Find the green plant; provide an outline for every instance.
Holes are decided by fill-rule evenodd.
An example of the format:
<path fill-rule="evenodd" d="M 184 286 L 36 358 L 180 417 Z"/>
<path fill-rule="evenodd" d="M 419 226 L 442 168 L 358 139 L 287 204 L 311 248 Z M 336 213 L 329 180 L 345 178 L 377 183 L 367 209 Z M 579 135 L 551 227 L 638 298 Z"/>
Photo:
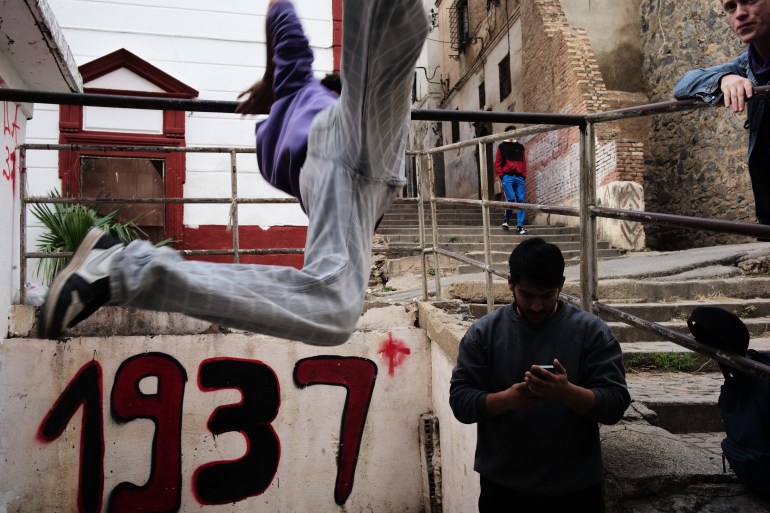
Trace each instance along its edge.
<path fill-rule="evenodd" d="M 736 314 L 740 317 L 753 317 L 757 315 L 758 313 L 758 308 L 754 305 L 745 305 L 741 311 Z"/>
<path fill-rule="evenodd" d="M 660 353 L 639 353 L 631 355 L 625 363 L 627 370 L 654 370 L 670 372 L 690 372 L 697 369 L 697 363 L 694 356 L 690 353 L 668 352 Z"/>
<path fill-rule="evenodd" d="M 448 243 L 454 243 L 459 242 L 459 237 L 455 236 L 450 236 L 448 239 Z"/>
<path fill-rule="evenodd" d="M 392 292 L 396 290 L 395 288 L 387 286 L 384 286 L 382 290 L 384 292 Z"/>
<path fill-rule="evenodd" d="M 431 276 L 435 276 L 436 272 L 435 269 L 431 268 L 430 267 L 427 271 L 427 274 Z"/>
<path fill-rule="evenodd" d="M 35 218 L 43 224 L 45 230 L 38 240 L 37 247 L 38 251 L 46 253 L 65 253 L 74 252 L 89 230 L 93 227 L 98 227 L 115 237 L 126 242 L 136 239 L 145 234 L 136 223 L 136 219 L 126 222 L 122 222 L 117 219 L 119 210 L 112 211 L 106 215 L 100 215 L 93 207 L 76 204 L 53 203 L 53 208 L 47 204 L 35 204 L 31 205 L 31 211 Z M 53 279 L 64 267 L 69 259 L 61 258 L 45 258 L 38 261 L 36 268 L 46 284 L 50 284 Z M 60 192 L 55 190 L 49 193 L 50 198 L 61 198 Z M 173 243 L 173 239 L 169 238 L 162 241 L 156 245 L 167 245 Z"/>
<path fill-rule="evenodd" d="M 414 243 L 417 244 L 421 243 L 420 242 L 420 237 L 418 236 L 417 235 L 414 239 Z"/>

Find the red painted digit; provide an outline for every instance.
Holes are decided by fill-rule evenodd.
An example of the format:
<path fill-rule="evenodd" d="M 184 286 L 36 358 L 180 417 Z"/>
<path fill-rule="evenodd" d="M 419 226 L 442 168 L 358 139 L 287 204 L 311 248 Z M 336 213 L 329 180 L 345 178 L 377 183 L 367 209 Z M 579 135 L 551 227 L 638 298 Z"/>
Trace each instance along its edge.
<path fill-rule="evenodd" d="M 40 425 L 36 437 L 41 443 L 50 443 L 60 437 L 76 411 L 82 406 L 83 410 L 81 424 L 80 454 L 78 493 L 78 511 L 82 513 L 100 513 L 103 494 L 103 466 L 104 444 L 102 395 L 102 374 L 100 365 L 96 361 L 91 361 L 82 367 L 74 378 L 59 397 Z"/>
<path fill-rule="evenodd" d="M 199 371 L 199 385 L 202 390 L 237 389 L 243 397 L 240 403 L 218 407 L 209 420 L 208 428 L 215 435 L 230 432 L 239 432 L 245 437 L 247 445 L 246 453 L 239 460 L 209 463 L 197 469 L 193 477 L 193 491 L 201 504 L 215 505 L 232 503 L 264 493 L 274 478 L 280 458 L 280 445 L 278 437 L 270 424 L 276 417 L 280 406 L 280 393 L 278 380 L 271 368 L 260 361 L 232 359 L 211 359 L 201 363 Z"/>
<path fill-rule="evenodd" d="M 151 472 L 148 482 L 141 487 L 125 481 L 116 486 L 109 498 L 108 511 L 117 513 L 144 512 L 166 513 L 179 511 L 181 504 L 181 429 L 184 388 L 187 377 L 184 368 L 171 356 L 159 353 L 149 353 L 134 356 L 123 362 L 116 375 L 111 397 L 112 403 L 112 417 L 118 423 L 125 423 L 135 419 L 150 419 L 156 424 L 152 447 Z M 157 391 L 146 394 L 140 390 L 140 382 L 147 377 L 157 377 Z"/>
<path fill-rule="evenodd" d="M 301 360 L 295 365 L 294 376 L 295 383 L 301 388 L 317 384 L 336 385 L 346 387 L 347 393 L 340 429 L 340 451 L 334 495 L 337 505 L 343 505 L 352 491 L 356 465 L 366 419 L 377 375 L 377 365 L 370 360 L 354 357 L 321 356 Z"/>

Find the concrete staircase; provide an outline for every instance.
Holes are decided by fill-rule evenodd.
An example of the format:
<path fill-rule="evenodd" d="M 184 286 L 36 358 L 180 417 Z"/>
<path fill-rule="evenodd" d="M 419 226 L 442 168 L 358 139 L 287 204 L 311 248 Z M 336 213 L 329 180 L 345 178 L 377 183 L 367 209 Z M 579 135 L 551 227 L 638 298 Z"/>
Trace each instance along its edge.
<path fill-rule="evenodd" d="M 484 242 L 482 213 L 480 208 L 472 206 L 438 204 L 437 208 L 438 232 L 438 247 L 447 251 L 455 252 L 480 261 L 484 260 Z M 566 261 L 575 262 L 579 259 L 580 249 L 579 227 L 532 225 L 525 225 L 529 235 L 519 235 L 515 230 L 515 219 L 510 230 L 503 230 L 500 226 L 504 217 L 504 209 L 492 209 L 490 213 L 491 233 L 491 254 L 494 266 L 506 270 L 508 256 L 515 245 L 524 238 L 538 236 L 559 246 L 563 253 Z M 389 265 L 398 271 L 399 265 L 398 259 L 405 258 L 400 268 L 409 267 L 420 253 L 419 215 L 417 204 L 401 200 L 394 203 L 384 217 L 378 229 L 383 244 L 380 249 L 390 261 Z M 607 241 L 599 241 L 599 258 L 610 258 L 622 255 L 625 251 L 611 248 Z M 455 261 L 447 261 L 446 266 L 454 268 L 458 274 L 477 272 L 478 268 Z M 425 231 L 426 244 L 433 245 L 433 238 L 429 205 L 425 205 L 426 219 Z"/>

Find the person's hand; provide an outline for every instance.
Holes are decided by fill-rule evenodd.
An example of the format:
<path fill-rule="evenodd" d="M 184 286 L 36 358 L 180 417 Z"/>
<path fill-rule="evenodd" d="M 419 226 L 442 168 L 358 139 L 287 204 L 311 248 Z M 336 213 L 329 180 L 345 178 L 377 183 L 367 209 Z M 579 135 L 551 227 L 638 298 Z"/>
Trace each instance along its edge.
<path fill-rule="evenodd" d="M 264 80 L 259 80 L 248 89 L 239 94 L 238 98 L 239 102 L 235 112 L 243 115 L 254 114 L 268 114 L 271 106 L 274 100 L 272 86 Z M 240 101 L 243 96 L 248 97 L 244 100 Z"/>
<path fill-rule="evenodd" d="M 548 400 L 562 400 L 570 384 L 568 378 L 567 371 L 556 358 L 553 362 L 555 372 L 551 372 L 537 365 L 533 365 L 525 374 L 525 382 L 533 395 L 540 398 Z"/>
<path fill-rule="evenodd" d="M 541 399 L 533 393 L 524 381 L 513 385 L 505 391 L 508 403 L 508 409 L 514 411 L 528 408 L 541 400 Z"/>
<path fill-rule="evenodd" d="M 724 103 L 726 108 L 730 108 L 735 112 L 743 112 L 747 99 L 753 96 L 753 83 L 748 79 L 735 74 L 729 74 L 722 77 L 720 83 L 720 88 L 724 96 Z"/>
<path fill-rule="evenodd" d="M 542 400 L 531 392 L 525 382 L 514 383 L 511 387 L 502 391 L 487 394 L 485 401 L 485 407 L 488 413 L 496 416 L 508 411 L 516 411 L 528 408 Z"/>

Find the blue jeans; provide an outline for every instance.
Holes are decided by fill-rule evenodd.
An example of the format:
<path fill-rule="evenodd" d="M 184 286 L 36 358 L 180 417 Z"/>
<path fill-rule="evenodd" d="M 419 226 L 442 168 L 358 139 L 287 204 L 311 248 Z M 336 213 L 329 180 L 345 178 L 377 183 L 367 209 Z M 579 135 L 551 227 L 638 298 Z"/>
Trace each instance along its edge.
<path fill-rule="evenodd" d="M 178 312 L 229 327 L 324 346 L 341 344 L 350 337 L 362 312 L 371 263 L 371 245 L 376 221 L 383 215 L 405 183 L 404 158 L 410 110 L 410 92 L 414 67 L 428 31 L 427 17 L 420 0 L 345 0 L 343 6 L 342 93 L 337 103 L 317 115 L 310 128 L 307 158 L 300 174 L 300 190 L 309 219 L 303 268 L 248 264 L 223 264 L 186 260 L 173 249 L 155 247 L 144 241 L 131 242 L 113 261 L 111 280 L 112 302 L 150 310 Z"/>
<path fill-rule="evenodd" d="M 508 202 L 525 203 L 526 183 L 524 177 L 509 174 L 504 174 L 501 180 L 502 188 Z M 517 226 L 523 227 L 526 213 L 524 210 L 518 209 L 516 214 L 517 220 Z M 504 216 L 505 223 L 509 223 L 514 210 L 506 209 Z"/>

